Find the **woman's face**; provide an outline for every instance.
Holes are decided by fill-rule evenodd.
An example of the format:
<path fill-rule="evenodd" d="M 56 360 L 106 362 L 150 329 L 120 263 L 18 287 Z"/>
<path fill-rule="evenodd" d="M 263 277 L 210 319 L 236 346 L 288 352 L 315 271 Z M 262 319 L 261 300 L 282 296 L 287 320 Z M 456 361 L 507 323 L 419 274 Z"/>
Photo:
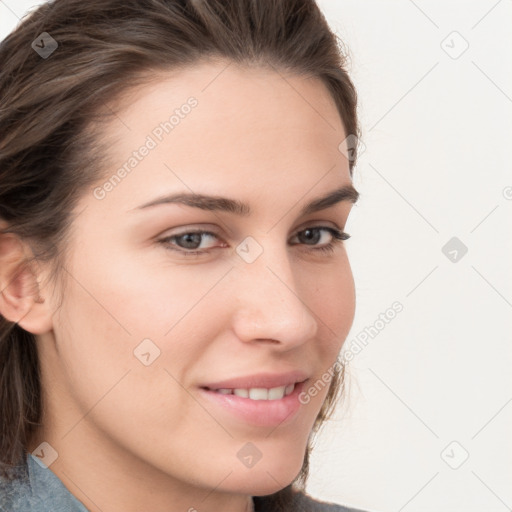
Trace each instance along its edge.
<path fill-rule="evenodd" d="M 184 488 L 257 495 L 270 494 L 290 483 L 300 470 L 309 434 L 329 388 L 323 377 L 335 361 L 353 321 L 355 305 L 354 284 L 344 242 L 336 240 L 329 229 L 343 231 L 352 205 L 349 195 L 334 203 L 317 201 L 351 184 L 348 160 L 338 147 L 346 137 L 336 106 L 321 81 L 264 70 L 242 68 L 225 62 L 204 64 L 162 78 L 141 88 L 125 101 L 103 137 L 114 137 L 109 152 L 112 164 L 101 181 L 87 191 L 76 208 L 65 270 L 67 284 L 61 304 L 52 296 L 53 328 L 38 338 L 48 405 L 44 431 L 37 442 L 48 441 L 60 455 L 53 470 L 71 478 L 86 496 L 92 493 L 94 475 L 79 477 L 84 468 L 100 468 L 98 478 L 124 484 L 123 494 L 136 502 L 138 493 L 157 497 L 171 489 Z M 317 383 L 317 392 L 299 400 L 297 395 Z M 183 199 L 188 194 L 211 196 L 216 199 Z M 169 199 L 181 194 L 183 202 Z"/>

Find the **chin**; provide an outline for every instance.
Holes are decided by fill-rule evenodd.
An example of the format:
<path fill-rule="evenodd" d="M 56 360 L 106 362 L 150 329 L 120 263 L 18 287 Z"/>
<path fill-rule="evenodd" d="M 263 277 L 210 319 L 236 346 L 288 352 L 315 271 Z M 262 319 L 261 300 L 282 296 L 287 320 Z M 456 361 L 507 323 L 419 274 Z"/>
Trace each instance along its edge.
<path fill-rule="evenodd" d="M 225 482 L 229 489 L 225 488 L 226 491 L 242 493 L 257 496 L 263 496 L 275 493 L 292 483 L 298 475 L 302 467 L 303 457 L 289 457 L 285 460 L 270 460 L 265 463 L 261 459 L 253 468 L 243 469 L 238 468 Z"/>

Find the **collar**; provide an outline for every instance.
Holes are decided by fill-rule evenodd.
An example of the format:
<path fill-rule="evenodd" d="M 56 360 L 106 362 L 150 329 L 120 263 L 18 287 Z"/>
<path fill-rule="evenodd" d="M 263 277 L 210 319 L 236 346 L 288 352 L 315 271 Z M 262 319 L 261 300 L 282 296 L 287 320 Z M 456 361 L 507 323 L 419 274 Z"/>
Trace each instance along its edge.
<path fill-rule="evenodd" d="M 45 464 L 28 452 L 26 456 L 29 480 L 32 492 L 32 497 L 41 501 L 47 509 L 57 512 L 59 511 L 74 512 L 89 512 L 87 508 L 78 500 L 72 494 L 64 485 L 60 479 Z"/>

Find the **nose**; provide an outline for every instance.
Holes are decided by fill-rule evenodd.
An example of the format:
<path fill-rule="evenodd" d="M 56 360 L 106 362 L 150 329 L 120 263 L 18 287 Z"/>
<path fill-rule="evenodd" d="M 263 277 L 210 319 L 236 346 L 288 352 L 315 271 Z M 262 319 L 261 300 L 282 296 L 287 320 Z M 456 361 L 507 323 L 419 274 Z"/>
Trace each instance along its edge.
<path fill-rule="evenodd" d="M 253 263 L 239 262 L 232 277 L 236 279 L 234 292 L 236 308 L 233 319 L 233 329 L 240 340 L 247 343 L 260 342 L 269 343 L 283 351 L 290 350 L 314 338 L 318 328 L 317 312 L 312 311 L 306 301 L 307 295 L 291 265 L 285 248 L 271 250 L 267 247 Z"/>

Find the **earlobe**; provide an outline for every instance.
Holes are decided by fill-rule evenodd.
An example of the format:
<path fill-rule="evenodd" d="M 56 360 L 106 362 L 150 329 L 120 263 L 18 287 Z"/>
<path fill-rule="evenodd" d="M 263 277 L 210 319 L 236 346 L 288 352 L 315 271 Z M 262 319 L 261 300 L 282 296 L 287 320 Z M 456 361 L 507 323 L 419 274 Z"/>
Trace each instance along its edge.
<path fill-rule="evenodd" d="M 43 334 L 52 329 L 52 318 L 48 306 L 48 301 L 41 297 L 37 278 L 26 256 L 22 241 L 13 234 L 0 232 L 0 313 L 6 320 L 16 323 L 25 330 L 34 334 Z"/>

